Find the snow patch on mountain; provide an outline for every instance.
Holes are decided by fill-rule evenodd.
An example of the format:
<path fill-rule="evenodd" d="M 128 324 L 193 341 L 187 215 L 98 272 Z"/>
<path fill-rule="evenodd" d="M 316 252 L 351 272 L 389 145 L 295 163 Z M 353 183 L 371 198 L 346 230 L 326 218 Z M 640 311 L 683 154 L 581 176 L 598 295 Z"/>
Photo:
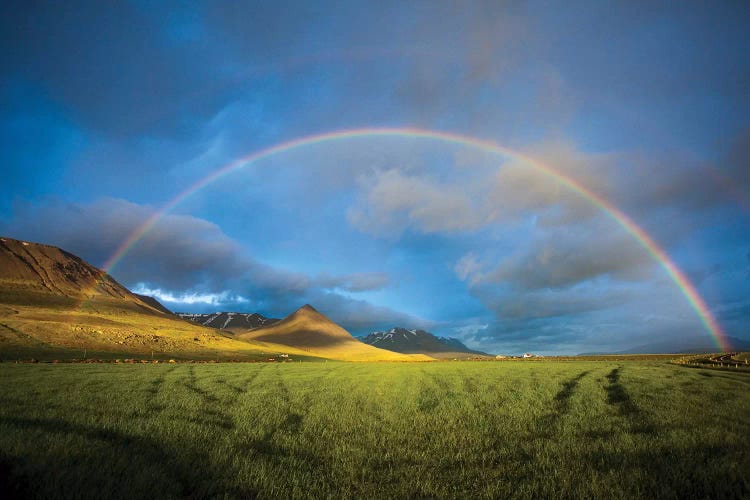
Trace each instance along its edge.
<path fill-rule="evenodd" d="M 184 319 L 206 326 L 221 329 L 230 329 L 234 328 L 241 329 L 251 329 L 270 325 L 280 320 L 273 318 L 268 318 L 256 313 L 219 312 L 211 314 L 175 313 Z"/>

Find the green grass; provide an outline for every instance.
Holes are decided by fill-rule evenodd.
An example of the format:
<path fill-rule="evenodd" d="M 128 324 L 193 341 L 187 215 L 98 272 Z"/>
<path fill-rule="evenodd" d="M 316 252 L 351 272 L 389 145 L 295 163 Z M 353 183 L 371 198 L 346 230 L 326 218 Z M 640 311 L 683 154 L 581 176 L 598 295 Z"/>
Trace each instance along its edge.
<path fill-rule="evenodd" d="M 46 365 L 0 364 L 0 488 L 26 496 L 55 497 L 295 497 L 634 498 L 747 497 L 750 493 L 750 375 L 691 369 L 661 362 L 593 361 L 509 362 L 372 364 L 325 363 L 178 365 Z"/>

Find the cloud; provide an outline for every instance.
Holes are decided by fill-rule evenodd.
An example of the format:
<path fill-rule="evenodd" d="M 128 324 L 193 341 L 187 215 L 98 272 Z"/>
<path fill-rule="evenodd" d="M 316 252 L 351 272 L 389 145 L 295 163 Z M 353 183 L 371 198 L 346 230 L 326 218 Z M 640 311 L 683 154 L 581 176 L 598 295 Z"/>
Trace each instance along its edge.
<path fill-rule="evenodd" d="M 521 293 L 504 295 L 496 298 L 492 308 L 500 320 L 508 320 L 569 317 L 577 316 L 594 311 L 599 311 L 620 305 L 632 298 L 631 294 L 621 290 L 609 290 L 590 287 L 588 289 L 558 290 L 545 289 Z"/>
<path fill-rule="evenodd" d="M 174 292 L 164 291 L 159 288 L 150 288 L 143 283 L 139 283 L 134 287 L 132 291 L 138 294 L 150 296 L 156 298 L 162 302 L 189 305 L 200 304 L 214 306 L 223 306 L 227 304 L 245 304 L 250 302 L 247 298 L 239 296 L 233 296 L 227 291 L 219 293 L 189 293 L 175 294 Z"/>
<path fill-rule="evenodd" d="M 614 154 L 594 154 L 581 152 L 571 141 L 557 140 L 533 144 L 523 151 L 533 162 L 510 156 L 490 154 L 465 147 L 453 147 L 446 150 L 441 163 L 422 166 L 407 153 L 405 160 L 410 162 L 410 168 L 386 168 L 359 175 L 357 199 L 347 212 L 348 222 L 365 233 L 382 236 L 398 235 L 409 229 L 425 233 L 459 234 L 471 232 L 502 224 L 518 224 L 533 215 L 540 226 L 563 226 L 580 223 L 601 213 L 602 209 L 566 183 L 567 179 L 605 197 L 613 188 L 613 172 L 618 156 Z"/>
<path fill-rule="evenodd" d="M 493 185 L 488 200 L 493 220 L 512 220 L 520 215 L 535 214 L 542 225 L 563 225 L 580 221 L 597 214 L 601 209 L 594 205 L 581 194 L 554 177 L 558 175 L 571 180 L 575 183 L 602 195 L 608 191 L 612 161 L 612 155 L 584 153 L 569 141 L 555 140 L 556 141 L 538 143 L 527 147 L 525 151 L 534 161 L 544 167 L 538 168 L 522 160 L 514 159 L 504 164 L 489 181 Z"/>
<path fill-rule="evenodd" d="M 388 307 L 379 306 L 366 301 L 343 296 L 333 293 L 315 293 L 310 296 L 310 303 L 315 304 L 316 308 L 344 327 L 354 335 L 359 335 L 381 330 L 397 325 L 407 328 L 417 328 L 428 329 L 435 325 L 434 321 L 407 313 L 394 310 Z"/>
<path fill-rule="evenodd" d="M 200 284 L 207 289 L 214 289 L 220 283 L 249 271 L 262 280 L 264 275 L 274 273 L 261 264 L 243 257 L 238 246 L 214 223 L 192 216 L 171 214 L 164 217 L 117 262 L 113 270 L 114 276 L 126 284 L 158 282 L 163 287 L 178 289 Z M 22 234 L 24 238 L 56 245 L 81 256 L 95 265 L 102 266 L 129 236 L 137 231 L 154 213 L 154 209 L 119 199 L 103 198 L 89 204 L 75 204 L 51 200 L 45 203 L 19 205 L 14 218 L 4 229 L 10 234 Z M 283 280 L 289 288 L 299 281 L 299 277 L 289 275 Z"/>
<path fill-rule="evenodd" d="M 483 324 L 473 324 L 456 327 L 455 326 L 454 330 L 460 337 L 465 338 L 475 337 L 474 336 L 481 331 L 486 330 L 489 326 L 488 322 Z"/>
<path fill-rule="evenodd" d="M 390 235 L 400 233 L 410 227 L 426 233 L 441 232 L 460 232 L 477 228 L 480 222 L 470 200 L 461 192 L 446 185 L 441 185 L 429 178 L 406 175 L 396 169 L 376 173 L 364 183 L 365 191 L 357 204 L 349 209 L 347 213 L 348 221 L 355 227 L 366 233 Z"/>
<path fill-rule="evenodd" d="M 470 252 L 461 257 L 456 263 L 454 267 L 454 270 L 458 277 L 463 281 L 468 281 L 472 285 L 481 281 L 483 276 L 482 272 L 485 266 L 480 262 L 477 256 L 474 252 Z"/>
<path fill-rule="evenodd" d="M 390 278 L 386 273 L 374 272 L 368 273 L 356 273 L 338 276 L 320 275 L 313 282 L 318 286 L 325 289 L 337 289 L 350 292 L 359 292 L 379 290 L 387 286 L 390 282 Z"/>
<path fill-rule="evenodd" d="M 611 221 L 605 220 L 606 224 L 595 224 L 557 229 L 546 232 L 539 236 L 526 251 L 504 259 L 497 268 L 486 273 L 482 279 L 482 283 L 509 284 L 517 288 L 527 289 L 560 288 L 603 277 L 619 280 L 632 280 L 646 277 L 645 272 L 653 268 L 656 263 L 653 257 L 628 234 L 618 227 L 612 227 Z"/>

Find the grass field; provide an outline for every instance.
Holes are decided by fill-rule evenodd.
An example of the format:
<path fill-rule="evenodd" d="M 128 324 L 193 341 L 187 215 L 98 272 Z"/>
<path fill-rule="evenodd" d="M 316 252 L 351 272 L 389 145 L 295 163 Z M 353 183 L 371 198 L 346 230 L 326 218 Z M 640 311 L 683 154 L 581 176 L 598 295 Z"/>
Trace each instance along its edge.
<path fill-rule="evenodd" d="M 660 361 L 507 362 L 382 364 L 312 363 L 263 364 L 55 365 L 0 364 L 0 489 L 25 496 L 58 497 L 332 497 L 635 498 L 748 497 L 750 493 L 750 375 L 687 368 Z"/>

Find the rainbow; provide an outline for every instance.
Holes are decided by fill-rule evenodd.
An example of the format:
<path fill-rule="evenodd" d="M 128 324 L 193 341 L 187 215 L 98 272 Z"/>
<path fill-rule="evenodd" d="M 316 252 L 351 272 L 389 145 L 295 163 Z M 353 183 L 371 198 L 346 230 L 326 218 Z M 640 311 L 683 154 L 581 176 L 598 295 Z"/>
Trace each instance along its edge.
<path fill-rule="evenodd" d="M 640 227 L 629 217 L 615 206 L 582 184 L 545 164 L 517 151 L 506 148 L 489 141 L 453 133 L 415 128 L 359 128 L 312 135 L 277 144 L 237 159 L 211 173 L 180 193 L 145 221 L 128 237 L 105 263 L 103 269 L 109 274 L 118 263 L 156 224 L 164 216 L 187 198 L 220 178 L 254 162 L 307 146 L 356 138 L 391 137 L 425 139 L 474 148 L 487 152 L 516 159 L 546 175 L 581 196 L 614 220 L 642 246 L 663 268 L 685 297 L 698 316 L 718 347 L 723 351 L 731 351 L 731 346 L 716 319 L 692 283 L 661 247 Z"/>

